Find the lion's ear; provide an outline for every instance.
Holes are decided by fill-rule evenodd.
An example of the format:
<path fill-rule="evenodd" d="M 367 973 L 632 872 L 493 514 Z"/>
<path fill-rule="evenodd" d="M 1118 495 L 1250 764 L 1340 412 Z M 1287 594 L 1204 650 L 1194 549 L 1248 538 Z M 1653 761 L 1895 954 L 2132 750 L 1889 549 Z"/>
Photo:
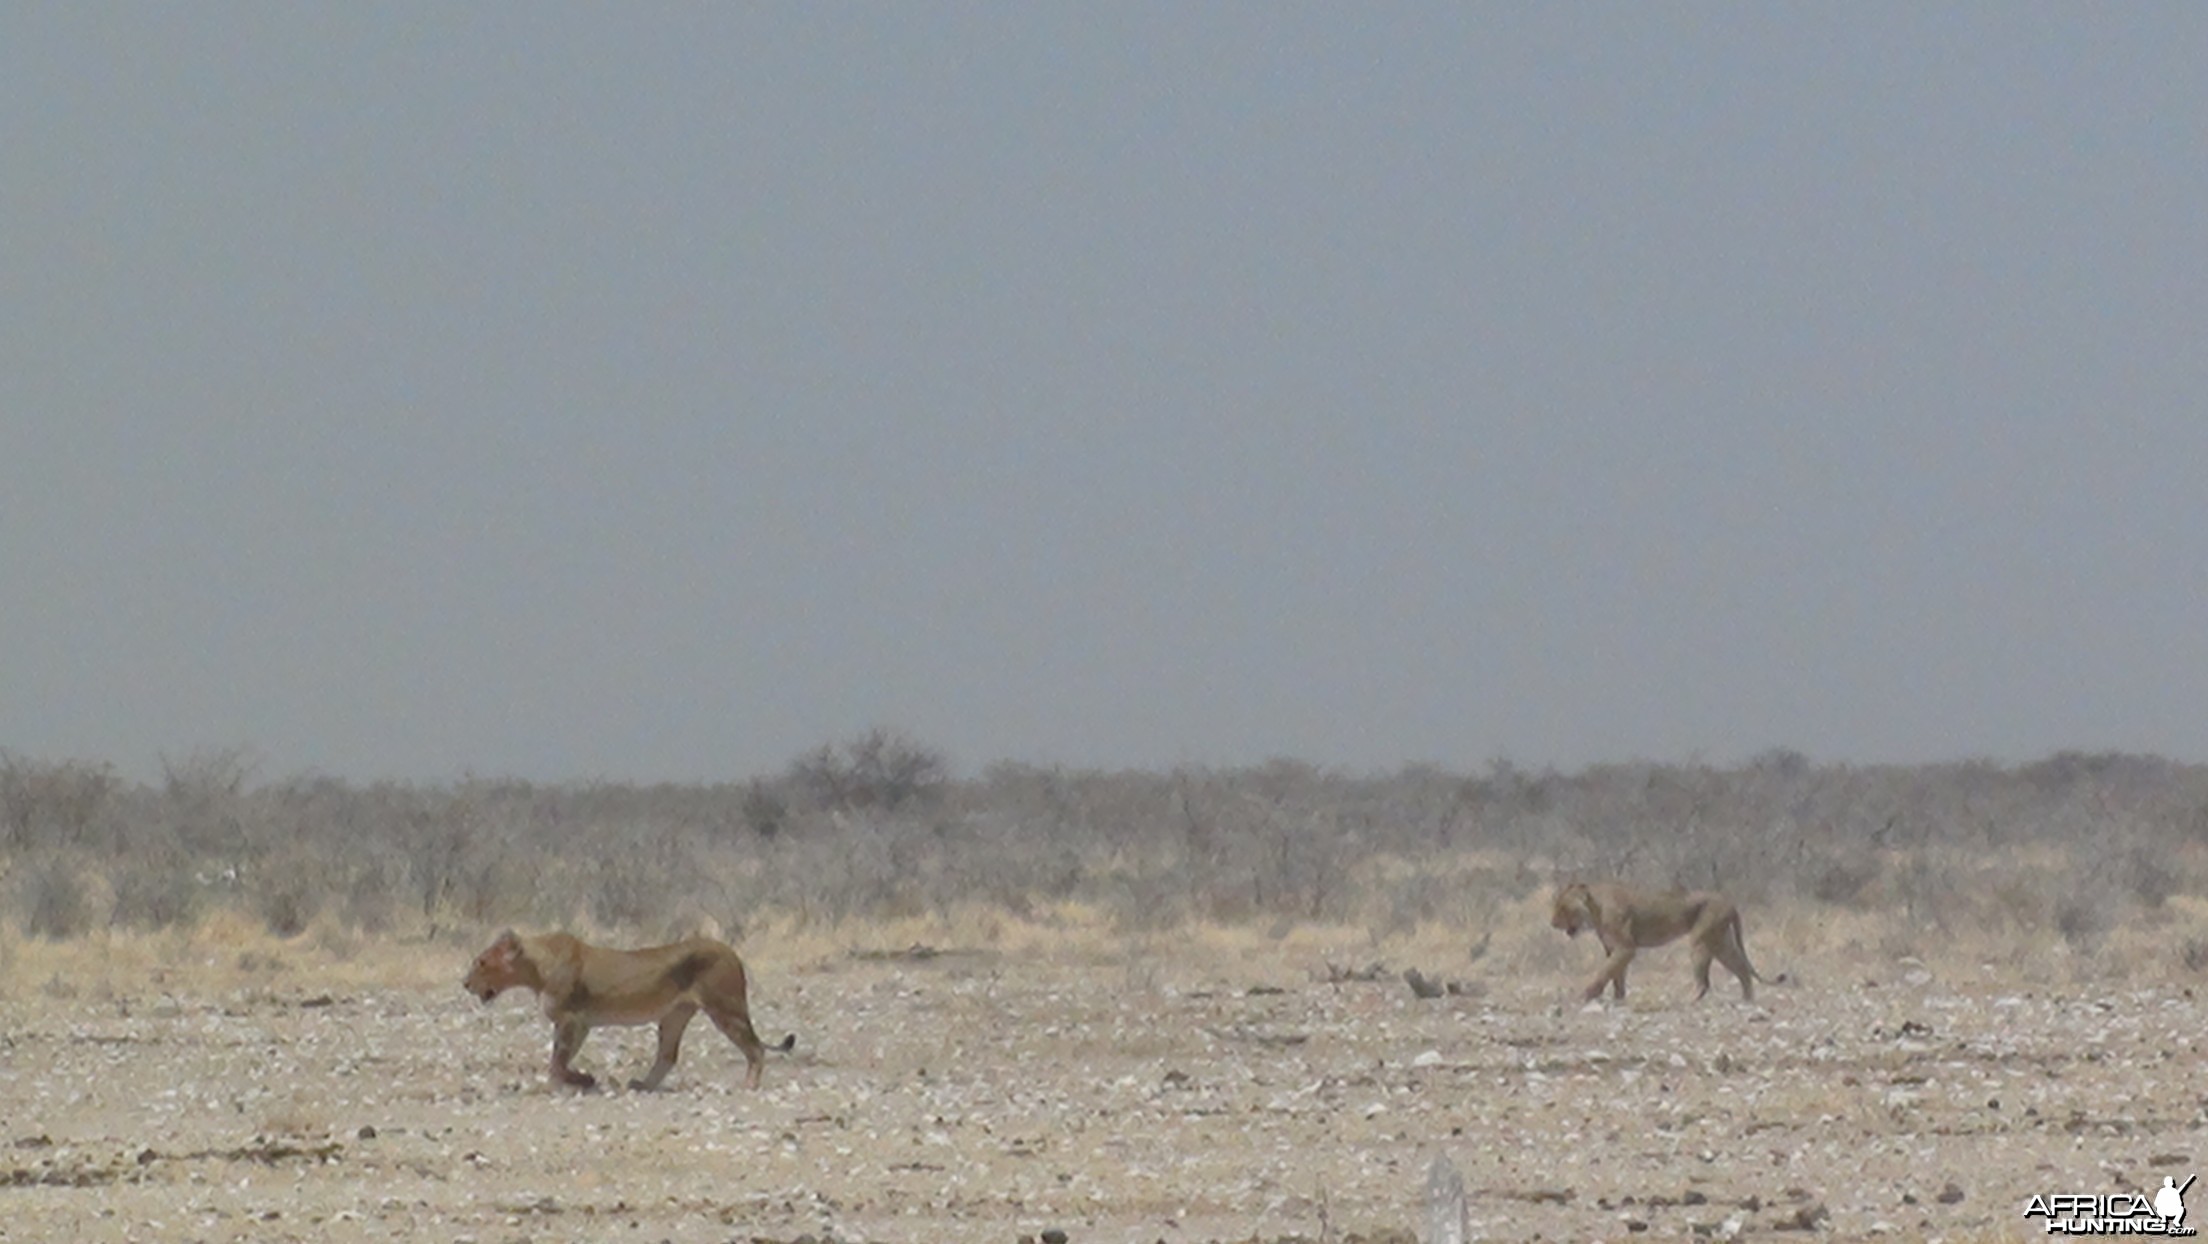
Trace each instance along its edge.
<path fill-rule="evenodd" d="M 522 946 L 517 933 L 511 929 L 506 929 L 494 940 L 489 953 L 501 961 L 512 962 L 522 957 Z"/>

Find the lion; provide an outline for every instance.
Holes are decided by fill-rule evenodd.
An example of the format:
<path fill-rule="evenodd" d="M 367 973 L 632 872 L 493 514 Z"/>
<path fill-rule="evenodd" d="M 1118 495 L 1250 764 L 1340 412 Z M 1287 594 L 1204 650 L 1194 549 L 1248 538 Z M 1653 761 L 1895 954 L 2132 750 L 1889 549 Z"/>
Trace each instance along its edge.
<path fill-rule="evenodd" d="M 549 1064 L 552 1084 L 594 1089 L 596 1077 L 573 1068 L 572 1062 L 592 1027 L 658 1023 L 658 1058 L 643 1077 L 629 1081 L 631 1090 L 655 1091 L 675 1064 L 685 1028 L 700 1009 L 742 1052 L 748 1064 L 747 1088 L 759 1088 L 767 1048 L 755 1031 L 748 1015 L 745 968 L 733 947 L 705 936 L 647 949 L 622 950 L 597 947 L 560 931 L 527 937 L 508 929 L 475 959 L 463 982 L 466 989 L 487 1004 L 511 987 L 522 986 L 535 991 L 555 1031 Z M 794 1032 L 773 1048 L 784 1053 L 794 1049 Z"/>
<path fill-rule="evenodd" d="M 1555 899 L 1551 924 L 1574 938 L 1584 928 L 1593 928 L 1607 955 L 1603 968 L 1583 993 L 1588 1002 L 1599 998 L 1608 983 L 1619 1001 L 1625 997 L 1625 971 L 1639 949 L 1662 946 L 1687 935 L 1693 944 L 1693 968 L 1698 984 L 1695 1000 L 1700 1001 L 1710 989 L 1710 963 L 1715 958 L 1739 979 L 1745 999 L 1753 1001 L 1753 981 L 1764 980 L 1746 956 L 1740 915 L 1735 904 L 1721 893 L 1673 891 L 1650 894 L 1616 882 L 1572 883 L 1561 887 Z"/>

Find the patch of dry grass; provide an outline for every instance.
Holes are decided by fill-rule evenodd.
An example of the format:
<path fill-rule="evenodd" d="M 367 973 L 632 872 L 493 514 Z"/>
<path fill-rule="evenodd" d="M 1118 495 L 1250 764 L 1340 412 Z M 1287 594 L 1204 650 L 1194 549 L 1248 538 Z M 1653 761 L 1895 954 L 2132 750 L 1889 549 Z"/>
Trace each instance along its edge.
<path fill-rule="evenodd" d="M 1486 984 L 1507 981 L 1554 982 L 1560 995 L 1595 968 L 1599 953 L 1549 927 L 1547 889 L 1515 897 L 1496 897 L 1460 918 L 1380 926 L 1363 923 L 1186 921 L 1170 929 L 1132 929 L 1106 904 L 1070 900 L 1012 910 L 970 903 L 921 914 L 823 923 L 791 910 L 762 910 L 725 925 L 707 915 L 669 922 L 665 937 L 698 933 L 733 941 L 760 972 L 787 971 L 855 957 L 892 957 L 910 951 L 1026 957 L 1120 971 L 1162 987 L 1187 975 L 1165 964 L 1282 965 L 1322 980 L 1331 970 L 1416 969 L 1436 980 Z M 1744 911 L 1749 954 L 1765 977 L 1806 989 L 1845 989 L 1912 970 L 2024 988 L 2199 983 L 2208 973 L 2208 899 L 2178 894 L 2150 911 L 2131 913 L 2087 946 L 2066 934 L 2050 914 L 1947 928 L 1894 911 L 1841 908 L 1806 900 L 1776 902 Z M 111 928 L 68 939 L 33 938 L 0 925 L 0 994 L 33 990 L 235 989 L 276 986 L 444 986 L 502 925 L 433 925 L 418 919 L 373 937 L 326 911 L 295 936 L 279 936 L 251 914 L 217 907 L 188 924 L 151 932 Z M 1635 980 L 1686 977 L 1685 949 L 1646 951 L 1635 969 Z M 583 919 L 566 927 L 606 945 L 640 945 L 657 938 Z"/>

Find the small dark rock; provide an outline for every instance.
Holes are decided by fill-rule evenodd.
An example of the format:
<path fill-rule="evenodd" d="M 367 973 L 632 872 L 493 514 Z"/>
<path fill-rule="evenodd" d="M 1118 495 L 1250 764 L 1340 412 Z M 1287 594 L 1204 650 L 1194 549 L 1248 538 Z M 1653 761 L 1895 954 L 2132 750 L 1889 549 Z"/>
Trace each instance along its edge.
<path fill-rule="evenodd" d="M 356 1138 L 363 1140 L 375 1139 L 378 1134 L 376 1128 L 371 1125 L 363 1125 L 356 1131 Z"/>
<path fill-rule="evenodd" d="M 1814 1231 L 1829 1217 L 1829 1212 L 1822 1203 L 1818 1202 L 1800 1207 L 1792 1214 L 1774 1223 L 1775 1230 L 1787 1230 Z"/>
<path fill-rule="evenodd" d="M 1066 1232 L 1060 1229 L 1052 1228 L 1042 1232 L 1040 1238 L 1042 1244 L 1067 1244 L 1068 1236 Z"/>
<path fill-rule="evenodd" d="M 1965 1198 L 1965 1191 L 1957 1184 L 1951 1181 L 1946 1183 L 1936 1197 L 1937 1201 L 1942 1204 L 1951 1205 L 1962 1202 Z"/>

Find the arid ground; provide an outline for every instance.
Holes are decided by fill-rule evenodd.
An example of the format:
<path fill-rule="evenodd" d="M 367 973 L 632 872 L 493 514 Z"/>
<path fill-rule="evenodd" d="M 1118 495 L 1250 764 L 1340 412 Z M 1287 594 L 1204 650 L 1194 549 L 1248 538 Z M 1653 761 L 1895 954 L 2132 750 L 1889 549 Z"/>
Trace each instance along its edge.
<path fill-rule="evenodd" d="M 549 1028 L 522 995 L 483 1006 L 456 985 L 469 955 L 458 937 L 354 950 L 323 968 L 317 950 L 171 943 L 166 950 L 17 947 L 0 1013 L 0 1240 L 740 1240 L 1012 1241 L 1062 1230 L 1071 1241 L 1427 1240 L 1426 1186 L 1438 1158 L 1462 1175 L 1472 1238 L 1582 1241 L 1633 1237 L 2022 1240 L 2041 1233 L 2020 1214 L 2033 1193 L 2139 1191 L 2208 1166 L 2208 1008 L 2182 985 L 2038 985 L 1993 968 L 1795 961 L 1766 948 L 1763 970 L 1791 978 L 1744 1004 L 1729 981 L 1695 1005 L 1683 947 L 1643 955 L 1627 1005 L 1583 1008 L 1569 1000 L 1596 952 L 1558 937 L 1540 971 L 1442 939 L 1379 947 L 1307 932 L 1277 938 L 1199 930 L 1183 936 L 1007 938 L 976 945 L 758 937 L 746 945 L 760 1030 L 799 1041 L 747 1092 L 737 1051 L 701 1021 L 661 1093 L 553 1091 L 543 1081 Z M 598 1031 L 578 1062 L 618 1084 L 650 1061 L 648 1029 Z M 1421 1000 L 1396 973 L 1405 966 L 1458 983 L 1463 992 Z"/>

